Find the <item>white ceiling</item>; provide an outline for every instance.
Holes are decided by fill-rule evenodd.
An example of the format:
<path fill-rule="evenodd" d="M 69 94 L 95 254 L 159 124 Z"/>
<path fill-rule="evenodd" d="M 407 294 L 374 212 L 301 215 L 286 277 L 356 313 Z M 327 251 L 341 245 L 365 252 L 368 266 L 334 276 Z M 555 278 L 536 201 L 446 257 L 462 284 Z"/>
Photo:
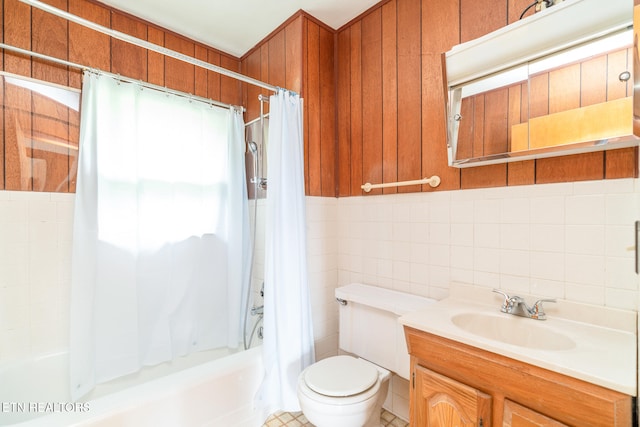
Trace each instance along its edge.
<path fill-rule="evenodd" d="M 99 0 L 104 4 L 131 14 L 237 57 L 242 56 L 295 13 L 301 9 L 333 28 L 337 29 L 380 1 L 378 0 L 132 0 Z"/>

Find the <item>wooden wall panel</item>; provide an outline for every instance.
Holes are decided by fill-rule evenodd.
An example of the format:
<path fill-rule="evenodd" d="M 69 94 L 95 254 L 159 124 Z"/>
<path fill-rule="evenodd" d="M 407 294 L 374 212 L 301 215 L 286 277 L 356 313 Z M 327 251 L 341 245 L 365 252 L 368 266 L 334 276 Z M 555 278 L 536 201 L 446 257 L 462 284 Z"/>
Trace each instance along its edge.
<path fill-rule="evenodd" d="M 320 97 L 316 100 L 310 98 L 309 103 L 320 103 L 321 123 L 320 133 L 321 155 L 321 195 L 327 197 L 335 197 L 337 192 L 336 175 L 337 156 L 336 151 L 335 102 L 334 38 L 333 31 L 328 31 L 325 27 L 320 27 L 319 53 L 320 65 L 319 71 L 320 89 Z"/>
<path fill-rule="evenodd" d="M 302 93 L 305 78 L 303 71 L 305 67 L 306 48 L 305 44 L 306 36 L 306 17 L 303 12 L 298 12 L 243 56 L 241 60 L 243 73 L 251 70 L 247 75 L 261 80 L 272 85 L 289 89 L 295 92 Z M 245 84 L 243 88 L 243 97 L 246 101 L 248 110 L 253 113 L 245 115 L 246 121 L 257 118 L 259 114 L 258 94 L 268 96 L 272 94 L 269 90 Z M 268 104 L 264 104 L 265 112 L 268 112 Z"/>
<path fill-rule="evenodd" d="M 105 70 L 110 70 L 110 62 L 111 54 L 110 37 L 104 34 L 97 33 L 83 26 L 73 23 L 69 23 L 69 32 L 68 55 L 71 62 L 88 65 L 94 68 Z M 108 28 L 111 26 L 111 18 L 109 10 L 93 3 L 89 3 L 84 0 L 68 0 L 69 4 L 69 12 L 73 14 Z M 80 89 L 82 76 L 80 70 L 69 69 L 69 86 Z"/>
<path fill-rule="evenodd" d="M 422 126 L 422 177 L 428 177 L 434 175 L 440 176 L 442 181 L 437 190 L 451 190 L 460 188 L 460 170 L 448 166 L 448 158 L 446 142 L 445 97 L 445 84 L 442 71 L 442 54 L 460 42 L 460 7 L 458 1 L 435 2 L 427 0 L 423 0 L 421 17 L 422 49 L 422 114 L 421 118 Z M 431 187 L 425 184 L 422 191 L 432 191 Z M 448 25 L 442 26 L 443 21 Z"/>
<path fill-rule="evenodd" d="M 508 118 L 507 114 L 509 102 L 509 92 L 507 88 L 488 92 L 485 99 L 485 120 L 486 125 L 484 131 L 484 154 L 487 155 L 503 153 L 508 151 Z"/>
<path fill-rule="evenodd" d="M 20 151 L 18 146 L 17 130 L 19 126 L 27 134 L 31 132 L 31 96 L 29 91 L 12 86 L 6 86 L 4 93 L 4 131 L 5 190 L 33 190 L 32 181 L 27 180 L 24 184 L 20 174 L 32 175 L 31 163 L 28 163 L 21 167 Z M 17 0 L 4 0 L 4 41 L 8 44 L 25 49 L 30 49 L 31 45 L 31 8 Z M 22 55 L 4 52 L 4 70 L 8 72 L 26 76 L 31 76 L 32 67 L 30 58 Z"/>
<path fill-rule="evenodd" d="M 249 70 L 257 75 L 259 69 L 260 79 L 272 85 L 298 92 L 304 100 L 304 141 L 305 191 L 307 195 L 335 197 L 337 193 L 336 138 L 335 60 L 334 53 L 336 47 L 335 32 L 300 10 L 244 56 L 241 60 L 243 70 Z M 259 115 L 259 105 L 253 103 L 258 94 L 271 95 L 268 90 L 255 90 L 245 84 L 243 97 L 248 105 L 247 121 Z M 265 104 L 265 112 L 268 112 L 268 104 Z"/>
<path fill-rule="evenodd" d="M 306 66 L 307 74 L 305 100 L 306 115 L 308 119 L 307 136 L 308 161 L 306 175 L 308 182 L 308 190 L 310 195 L 319 195 L 322 193 L 321 158 L 321 115 L 320 105 L 318 101 L 320 96 L 320 29 L 318 25 L 310 21 L 307 25 L 307 62 Z"/>
<path fill-rule="evenodd" d="M 207 96 L 212 99 L 217 100 L 221 100 L 221 75 L 217 73 L 212 71 L 207 71 Z M 220 66 L 221 57 L 220 53 L 210 49 L 208 51 L 208 62 L 213 65 Z"/>
<path fill-rule="evenodd" d="M 602 151 L 584 154 L 542 159 L 536 160 L 536 183 L 544 183 L 563 182 L 604 179 L 604 164 Z"/>
<path fill-rule="evenodd" d="M 198 67 L 194 67 L 194 91 L 193 93 L 197 96 L 206 98 L 208 94 L 208 70 Z M 195 45 L 194 56 L 197 59 L 201 61 L 207 62 L 208 58 L 208 49 L 204 47 L 199 45 Z"/>
<path fill-rule="evenodd" d="M 147 76 L 146 80 L 150 83 L 161 86 L 165 86 L 166 77 L 165 58 L 162 54 L 150 51 L 147 54 Z M 147 40 L 150 42 L 159 46 L 165 46 L 165 32 L 154 27 L 149 26 L 147 30 Z"/>
<path fill-rule="evenodd" d="M 363 146 L 363 183 L 368 182 L 373 184 L 382 182 L 382 167 L 383 163 L 382 148 L 382 105 L 379 100 L 382 83 L 381 16 L 381 9 L 376 9 L 364 17 L 362 21 L 362 112 L 363 120 L 362 124 Z M 369 194 L 381 194 L 382 190 L 374 189 Z"/>
<path fill-rule="evenodd" d="M 306 193 L 312 195 L 362 195 L 361 183 L 411 179 L 438 174 L 443 182 L 437 190 L 637 176 L 638 149 L 630 149 L 461 170 L 447 166 L 446 136 L 441 54 L 457 43 L 477 37 L 517 20 L 529 0 L 507 0 L 498 4 L 489 0 L 446 0 L 438 3 L 425 0 L 385 0 L 336 32 L 300 11 L 240 60 L 89 0 L 51 0 L 51 4 L 112 28 L 235 71 L 241 71 L 272 84 L 298 91 L 305 99 L 305 135 Z M 257 94 L 269 92 L 239 82 L 118 41 L 29 8 L 17 0 L 3 0 L 3 41 L 16 46 L 34 49 L 141 80 L 247 107 L 246 121 L 259 112 Z M 532 82 L 531 91 L 548 91 L 550 102 L 528 105 L 526 85 L 520 93 L 521 118 L 529 108 L 534 117 L 576 100 L 583 105 L 599 102 L 605 92 L 608 99 L 627 95 L 631 83 L 616 83 L 618 74 L 632 63 L 628 49 L 584 64 L 575 70 L 543 76 Z M 19 121 L 28 131 L 44 128 L 70 136 L 76 131 L 74 112 L 68 111 L 69 125 L 58 129 L 45 121 L 31 118 L 31 102 L 3 87 L 4 96 L 14 108 L 8 108 L 0 118 L 5 124 L 1 147 L 9 158 L 3 174 L 5 188 L 21 187 L 15 136 L 10 137 L 19 110 L 30 113 Z M 3 69 L 20 74 L 37 76 L 78 87 L 81 73 L 5 52 Z M 510 125 L 518 121 L 518 112 L 510 113 L 500 125 L 473 129 L 483 145 L 476 146 L 484 152 L 494 152 L 507 141 Z M 491 94 L 473 104 L 472 114 L 498 115 L 497 103 L 518 104 L 517 93 Z M 584 91 L 575 81 L 600 78 L 605 72 L 609 83 L 605 91 Z M 65 165 L 50 157 L 54 173 L 62 176 L 74 167 L 67 158 Z M 384 190 L 386 192 L 432 190 L 429 186 Z M 36 99 L 33 104 L 40 113 L 48 107 Z M 554 86 L 564 88 L 558 97 Z M 573 88 L 567 97 L 566 87 Z M 66 191 L 74 190 L 72 182 Z"/>
<path fill-rule="evenodd" d="M 308 173 L 308 167 L 310 159 L 310 146 L 308 130 L 310 125 L 309 114 L 306 113 L 308 108 L 305 104 L 303 117 L 304 137 L 303 149 L 304 149 L 303 161 L 305 170 L 305 194 L 309 195 L 311 194 Z M 306 98 L 310 98 L 305 94 L 308 92 L 307 87 L 309 83 L 309 68 L 307 63 L 309 54 L 309 36 L 308 32 L 309 22 L 305 18 L 302 25 L 303 53 L 301 74 L 303 83 L 305 90 L 304 94 Z"/>
<path fill-rule="evenodd" d="M 422 178 L 422 160 L 421 93 L 422 84 L 421 63 L 421 0 L 403 0 L 398 2 L 398 73 L 401 77 L 398 81 L 398 120 L 402 125 L 398 127 L 398 160 L 397 175 L 399 181 L 413 180 Z M 420 186 L 398 187 L 398 192 L 409 192 L 420 191 Z"/>
<path fill-rule="evenodd" d="M 437 2 L 422 0 L 418 8 L 415 1 L 386 0 L 338 30 L 338 67 L 337 86 L 339 162 L 338 169 L 340 178 L 349 177 L 351 192 L 346 184 L 340 184 L 339 195 L 361 195 L 360 184 L 381 175 L 384 182 L 391 181 L 394 174 L 401 180 L 436 174 L 443 178 L 439 190 L 526 184 L 637 176 L 637 149 L 622 150 L 563 158 L 533 160 L 483 167 L 460 169 L 448 167 L 444 110 L 444 83 L 442 77 L 442 54 L 458 43 L 474 39 L 518 20 L 530 0 L 508 0 L 496 3 L 490 0 L 448 0 Z M 459 147 L 471 156 L 507 151 L 511 126 L 521 122 L 529 116 L 536 117 L 572 105 L 596 103 L 602 97 L 603 89 L 584 91 L 579 82 L 583 79 L 601 79 L 604 72 L 610 82 L 604 93 L 625 96 L 629 89 L 627 83 L 613 87 L 618 75 L 629 63 L 629 53 L 614 54 L 604 62 L 600 59 L 572 68 L 533 77 L 530 87 L 526 82 L 519 88 L 479 96 L 463 104 L 464 116 L 475 124 L 463 130 L 475 139 L 473 146 Z M 420 55 L 420 118 L 408 112 L 415 110 L 411 87 L 416 67 L 413 61 Z M 371 46 L 371 20 L 381 14 L 382 35 L 379 45 Z M 404 134 L 412 132 L 415 118 L 420 128 L 418 146 L 409 148 Z M 381 120 L 377 111 L 366 103 L 372 92 L 382 99 Z M 404 37 L 414 32 L 416 16 L 420 16 L 418 40 L 403 46 Z M 376 87 L 372 83 L 376 78 L 378 60 L 382 63 L 382 83 Z M 416 169 L 410 153 L 421 153 L 421 166 Z M 385 194 L 400 191 L 420 191 L 416 188 L 384 189 Z M 379 120 L 382 124 L 382 131 L 368 127 Z M 536 102 L 529 105 L 529 90 L 536 95 Z M 493 117 L 492 126 L 484 126 L 486 117 Z M 392 11 L 396 12 L 396 31 L 394 35 Z M 397 151 L 397 165 L 392 164 L 394 147 Z M 396 135 L 393 116 L 397 108 Z M 397 49 L 395 59 L 392 50 L 395 42 Z M 423 186 L 422 191 L 431 191 L 431 187 Z M 394 99 L 394 82 L 397 88 Z"/>
<path fill-rule="evenodd" d="M 350 26 L 351 38 L 351 53 L 350 57 L 351 69 L 350 83 L 351 99 L 351 164 L 351 195 L 360 195 L 364 193 L 360 186 L 363 184 L 363 153 L 364 149 L 363 132 L 363 94 L 361 81 L 363 64 L 362 61 L 362 23 L 359 21 Z"/>
<path fill-rule="evenodd" d="M 402 130 L 398 129 L 398 97 L 399 83 L 396 76 L 401 72 L 398 66 L 398 32 L 403 30 L 397 24 L 398 19 L 397 12 L 398 4 L 397 0 L 391 0 L 382 6 L 382 107 L 382 127 L 383 133 L 382 138 L 383 160 L 382 168 L 383 172 L 382 182 L 398 182 L 398 164 L 404 164 L 398 158 L 399 153 L 398 140 L 401 136 Z M 395 187 L 383 189 L 383 193 L 394 193 L 398 191 Z M 415 55 L 415 59 L 419 59 L 419 55 Z"/>
<path fill-rule="evenodd" d="M 230 77 L 224 76 L 220 76 L 220 101 L 224 103 L 235 105 L 241 105 L 242 101 L 242 85 L 240 81 Z M 220 57 L 220 67 L 237 72 L 240 72 L 240 64 L 238 60 L 227 55 L 221 54 Z"/>
<path fill-rule="evenodd" d="M 261 71 L 262 81 L 270 82 L 269 75 L 269 43 L 264 43 L 260 48 Z M 272 94 L 265 89 L 261 89 L 261 93 L 266 96 L 270 96 Z M 269 104 L 264 102 L 263 108 L 265 113 L 269 111 Z"/>
<path fill-rule="evenodd" d="M 285 28 L 285 43 L 286 49 L 285 72 L 285 78 L 284 87 L 298 93 L 303 92 L 303 80 L 301 71 L 302 67 L 303 51 L 303 27 L 304 19 L 300 16 L 288 24 Z M 327 79 L 332 82 L 334 78 Z"/>
<path fill-rule="evenodd" d="M 260 95 L 262 91 L 259 87 L 253 85 L 245 84 L 243 85 L 244 103 L 246 109 L 245 116 L 245 122 L 249 122 L 259 117 L 260 113 L 260 104 L 258 96 Z M 242 63 L 242 72 L 247 76 L 261 80 L 264 79 L 261 74 L 261 50 L 254 50 Z"/>
<path fill-rule="evenodd" d="M 471 129 L 472 151 L 472 157 L 480 157 L 485 155 L 485 143 L 484 139 L 485 133 L 485 123 L 484 116 L 485 118 L 486 94 L 480 94 L 475 96 L 472 105 L 473 109 L 471 112 L 471 116 L 473 119 L 473 125 Z"/>
<path fill-rule="evenodd" d="M 465 42 L 479 37 L 507 25 L 507 9 L 503 3 L 502 7 L 498 6 L 495 2 L 488 0 L 460 0 L 460 42 Z M 493 165 L 462 169 L 461 172 L 461 188 L 472 188 L 498 186 L 506 185 L 506 177 L 507 169 L 506 165 Z M 476 114 L 479 114 L 479 106 L 476 102 Z M 483 107 L 487 105 L 486 98 Z M 476 124 L 481 123 L 481 121 L 476 120 Z M 482 138 L 485 134 L 482 128 Z M 475 143 L 474 141 L 474 153 L 475 151 Z M 477 133 L 481 132 L 478 128 Z"/>
<path fill-rule="evenodd" d="M 235 104 L 242 103 L 242 90 L 237 80 L 223 81 L 215 73 L 200 69 L 196 71 L 194 66 L 117 40 L 37 9 L 33 9 L 17 0 L 5 0 L 2 4 L 1 35 L 4 42 L 14 46 L 43 53 L 58 58 L 178 90 L 229 102 Z M 9 85 L 1 88 L 0 94 L 6 103 L 0 119 L 3 125 L 0 142 L 4 160 L 0 166 L 0 187 L 8 190 L 75 191 L 76 150 L 51 149 L 44 145 L 41 138 L 50 138 L 77 143 L 79 136 L 79 112 L 64 108 L 42 96 Z M 219 53 L 214 49 L 202 45 L 90 0 L 48 0 L 47 3 L 98 24 L 151 42 L 203 60 L 210 60 L 235 71 L 239 71 L 240 59 Z M 79 89 L 83 78 L 79 71 L 26 56 L 5 52 L 0 63 L 5 71 Z M 31 178 L 30 174 L 46 164 L 46 179 Z M 18 141 L 34 145 L 25 146 Z M 25 135 L 18 139 L 20 131 Z"/>
<path fill-rule="evenodd" d="M 638 167 L 639 163 L 637 146 L 636 147 L 605 151 L 605 179 L 613 179 L 634 177 L 638 177 Z"/>
<path fill-rule="evenodd" d="M 269 83 L 278 87 L 285 87 L 286 81 L 286 47 L 285 42 L 286 40 L 284 31 L 279 31 L 268 40 L 269 60 L 268 64 L 269 76 L 268 81 Z"/>
<path fill-rule="evenodd" d="M 460 6 L 460 15 L 459 19 L 460 25 L 460 42 L 464 42 L 475 39 L 504 26 L 508 24 L 506 2 L 497 2 L 493 0 L 459 0 Z M 443 23 L 441 22 L 438 26 L 433 28 L 433 31 L 439 31 Z"/>
<path fill-rule="evenodd" d="M 68 59 L 68 21 L 43 11 L 34 9 L 32 13 L 31 27 L 32 39 L 31 46 L 33 50 L 64 60 Z M 37 94 L 32 94 L 32 134 L 44 137 L 67 141 L 69 137 L 69 113 L 67 108 L 51 101 L 48 97 Z M 44 185 L 39 184 L 38 189 L 42 191 L 68 191 L 68 186 L 66 178 L 69 174 L 69 154 L 68 150 L 58 153 L 35 146 L 35 141 L 31 149 L 33 162 L 43 160 L 46 164 L 46 175 L 37 179 L 45 179 Z M 32 77 L 41 80 L 65 86 L 69 84 L 69 73 L 67 67 L 63 67 L 40 60 L 32 60 Z M 67 11 L 67 0 L 54 0 L 49 3 L 59 9 Z M 65 183 L 64 188 L 58 188 L 60 183 Z"/>
<path fill-rule="evenodd" d="M 580 78 L 581 82 L 580 91 L 580 106 L 587 106 L 607 101 L 607 59 L 604 55 L 585 62 L 580 65 Z"/>
<path fill-rule="evenodd" d="M 338 162 L 337 169 L 338 191 L 338 197 L 351 196 L 351 126 L 351 93 L 350 89 L 351 67 L 351 31 L 348 29 L 337 34 L 337 44 L 336 48 L 337 54 L 337 94 L 337 138 Z"/>
<path fill-rule="evenodd" d="M 135 79 L 147 80 L 148 76 L 148 55 L 153 55 L 156 63 L 162 58 L 157 54 L 149 52 L 145 49 L 133 45 L 116 39 L 111 39 L 111 72 Z M 146 24 L 121 13 L 113 12 L 111 16 L 112 29 L 144 40 L 148 40 L 148 28 Z M 155 83 L 163 83 L 163 79 L 156 77 L 153 79 Z M 163 40 L 155 40 L 156 43 Z"/>

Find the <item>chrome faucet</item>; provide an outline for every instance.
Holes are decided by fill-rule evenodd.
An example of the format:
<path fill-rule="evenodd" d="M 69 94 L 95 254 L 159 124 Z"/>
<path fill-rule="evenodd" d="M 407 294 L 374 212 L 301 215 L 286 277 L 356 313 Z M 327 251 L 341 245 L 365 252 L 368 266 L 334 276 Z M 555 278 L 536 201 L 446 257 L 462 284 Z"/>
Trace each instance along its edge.
<path fill-rule="evenodd" d="M 505 298 L 501 307 L 501 312 L 534 319 L 539 320 L 545 320 L 546 316 L 542 304 L 545 302 L 551 302 L 555 303 L 557 299 L 541 299 L 535 302 L 532 307 L 528 306 L 523 298 L 518 296 L 510 296 L 506 293 L 497 289 L 493 289 L 493 292 L 501 294 Z"/>

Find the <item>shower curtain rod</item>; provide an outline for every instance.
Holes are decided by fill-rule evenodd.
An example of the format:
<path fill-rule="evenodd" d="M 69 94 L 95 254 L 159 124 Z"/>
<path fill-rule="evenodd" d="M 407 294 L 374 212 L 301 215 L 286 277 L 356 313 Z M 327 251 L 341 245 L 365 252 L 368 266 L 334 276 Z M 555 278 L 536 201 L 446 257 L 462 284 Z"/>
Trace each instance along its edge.
<path fill-rule="evenodd" d="M 53 7 L 38 0 L 19 0 L 24 3 L 67 20 L 129 43 L 161 54 L 217 73 L 231 78 L 276 92 L 281 88 L 224 68 L 214 65 L 149 42 L 129 35 L 100 25 L 57 8 Z"/>
<path fill-rule="evenodd" d="M 175 90 L 162 86 L 157 85 L 116 74 L 76 63 L 42 54 L 3 43 L 0 43 L 0 49 L 6 50 L 29 56 L 61 65 L 82 70 L 104 75 L 113 78 L 117 80 L 135 84 L 151 89 L 174 95 L 183 97 L 224 108 L 228 108 L 232 107 L 239 109 L 243 112 L 245 111 L 244 107 L 229 104 Z M 16 75 L 16 77 L 30 79 L 30 77 Z"/>

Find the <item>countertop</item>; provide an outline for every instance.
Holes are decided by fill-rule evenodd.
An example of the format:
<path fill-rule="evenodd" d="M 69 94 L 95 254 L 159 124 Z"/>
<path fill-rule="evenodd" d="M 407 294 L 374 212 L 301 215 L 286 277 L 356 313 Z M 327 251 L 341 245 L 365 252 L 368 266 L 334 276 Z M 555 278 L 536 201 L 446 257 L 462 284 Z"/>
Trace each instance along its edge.
<path fill-rule="evenodd" d="M 499 296 L 493 297 L 488 289 L 492 304 L 486 304 L 487 297 L 480 303 L 458 298 L 451 297 L 430 305 L 426 308 L 405 314 L 399 318 L 401 324 L 436 335 L 576 378 L 633 396 L 637 396 L 637 352 L 638 344 L 635 328 L 630 326 L 629 321 L 634 319 L 635 313 L 622 313 L 618 309 L 608 316 L 605 309 L 599 307 L 599 316 L 605 316 L 607 327 L 600 322 L 577 321 L 560 315 L 563 307 L 567 307 L 567 312 L 582 312 L 575 309 L 575 303 L 562 304 L 560 300 L 552 313 L 548 310 L 548 320 L 536 320 L 512 315 L 500 312 Z M 519 327 L 541 328 L 568 336 L 575 344 L 570 348 L 548 350 L 529 346 L 525 347 L 506 343 L 477 335 L 455 325 L 452 320 L 455 315 L 471 313 L 487 316 L 506 316 L 515 322 L 520 322 Z M 610 320 L 617 315 L 623 322 Z M 613 328 L 608 324 L 621 325 Z"/>

